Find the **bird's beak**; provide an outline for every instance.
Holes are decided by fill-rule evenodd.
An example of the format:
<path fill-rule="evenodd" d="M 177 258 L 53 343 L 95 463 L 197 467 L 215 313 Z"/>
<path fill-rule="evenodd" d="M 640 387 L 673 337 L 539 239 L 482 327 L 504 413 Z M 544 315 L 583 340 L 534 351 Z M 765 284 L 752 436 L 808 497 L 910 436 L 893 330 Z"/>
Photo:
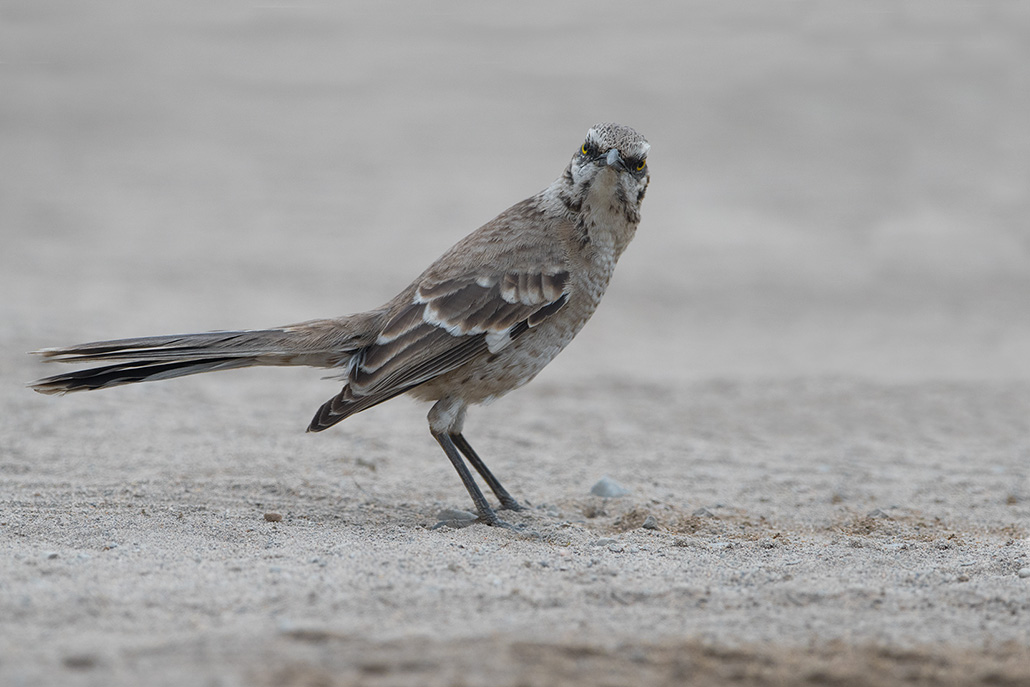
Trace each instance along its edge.
<path fill-rule="evenodd" d="M 613 148 L 608 152 L 604 162 L 606 166 L 625 169 L 625 163 L 617 149 Z"/>

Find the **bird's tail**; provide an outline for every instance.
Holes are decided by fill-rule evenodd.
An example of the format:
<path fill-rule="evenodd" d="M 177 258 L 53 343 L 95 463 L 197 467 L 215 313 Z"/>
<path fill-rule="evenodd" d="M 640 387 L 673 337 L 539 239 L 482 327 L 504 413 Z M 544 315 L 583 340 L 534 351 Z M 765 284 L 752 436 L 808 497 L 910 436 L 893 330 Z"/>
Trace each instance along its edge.
<path fill-rule="evenodd" d="M 299 365 L 330 368 L 345 365 L 353 354 L 374 339 L 368 320 L 371 313 L 337 319 L 319 320 L 273 329 L 211 332 L 205 333 L 135 338 L 87 343 L 61 348 L 51 348 L 33 352 L 49 362 L 101 362 L 110 364 L 54 375 L 29 383 L 29 387 L 43 394 L 64 394 L 69 392 L 98 389 L 139 382 L 161 380 L 206 372 L 256 366 Z"/>

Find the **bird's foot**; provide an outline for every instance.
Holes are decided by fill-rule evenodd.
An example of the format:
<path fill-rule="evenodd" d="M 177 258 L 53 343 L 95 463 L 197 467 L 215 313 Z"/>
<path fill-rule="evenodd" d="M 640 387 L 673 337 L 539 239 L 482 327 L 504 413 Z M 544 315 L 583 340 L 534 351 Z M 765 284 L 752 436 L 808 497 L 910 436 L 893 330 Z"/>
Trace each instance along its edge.
<path fill-rule="evenodd" d="M 518 501 L 509 496 L 506 498 L 500 498 L 501 503 L 500 510 L 523 511 L 527 510 L 526 506 L 521 505 Z"/>

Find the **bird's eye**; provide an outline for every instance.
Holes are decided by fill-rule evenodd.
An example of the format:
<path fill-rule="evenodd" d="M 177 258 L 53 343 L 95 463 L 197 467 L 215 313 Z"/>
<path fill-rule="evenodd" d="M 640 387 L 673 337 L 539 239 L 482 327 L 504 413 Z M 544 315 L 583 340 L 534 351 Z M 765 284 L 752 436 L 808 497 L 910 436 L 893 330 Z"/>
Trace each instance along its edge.
<path fill-rule="evenodd" d="M 589 153 L 588 143 L 584 143 L 581 148 L 581 154 L 586 155 L 590 154 Z"/>
<path fill-rule="evenodd" d="M 638 171 L 642 171 L 646 166 L 646 158 L 641 158 L 638 162 L 635 168 L 637 172 Z"/>

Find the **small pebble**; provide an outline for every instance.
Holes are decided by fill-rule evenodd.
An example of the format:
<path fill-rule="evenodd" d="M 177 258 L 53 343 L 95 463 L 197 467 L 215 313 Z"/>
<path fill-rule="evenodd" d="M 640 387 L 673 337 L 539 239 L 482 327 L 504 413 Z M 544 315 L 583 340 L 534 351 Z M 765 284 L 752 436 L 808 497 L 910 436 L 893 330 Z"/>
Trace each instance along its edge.
<path fill-rule="evenodd" d="M 678 537 L 673 540 L 673 545 L 679 547 L 686 547 L 703 548 L 708 545 L 707 541 L 698 537 Z"/>
<path fill-rule="evenodd" d="M 591 488 L 590 493 L 594 495 L 606 498 L 615 498 L 628 495 L 630 491 L 619 483 L 613 480 L 609 476 L 604 476 L 596 483 Z"/>
<path fill-rule="evenodd" d="M 282 514 L 275 512 L 265 512 L 264 515 L 264 520 L 271 522 L 280 522 L 282 519 Z"/>
<path fill-rule="evenodd" d="M 616 553 L 621 553 L 624 549 L 623 545 L 617 543 L 613 543 L 608 546 L 609 551 Z"/>
<path fill-rule="evenodd" d="M 705 507 L 701 507 L 692 512 L 692 516 L 697 517 L 703 517 L 712 518 L 716 517 L 714 513 Z"/>
<path fill-rule="evenodd" d="M 49 552 L 45 554 L 45 557 L 50 560 L 57 559 L 60 555 L 56 552 Z"/>
<path fill-rule="evenodd" d="M 616 543 L 616 540 L 611 538 L 600 538 L 593 542 L 593 546 L 605 546 L 610 545 Z"/>
<path fill-rule="evenodd" d="M 1018 572 L 1018 577 L 1025 579 L 1030 578 L 1030 567 L 1021 568 Z"/>
<path fill-rule="evenodd" d="M 657 520 L 652 515 L 648 515 L 645 519 L 641 526 L 643 529 L 654 530 L 660 529 Z"/>

